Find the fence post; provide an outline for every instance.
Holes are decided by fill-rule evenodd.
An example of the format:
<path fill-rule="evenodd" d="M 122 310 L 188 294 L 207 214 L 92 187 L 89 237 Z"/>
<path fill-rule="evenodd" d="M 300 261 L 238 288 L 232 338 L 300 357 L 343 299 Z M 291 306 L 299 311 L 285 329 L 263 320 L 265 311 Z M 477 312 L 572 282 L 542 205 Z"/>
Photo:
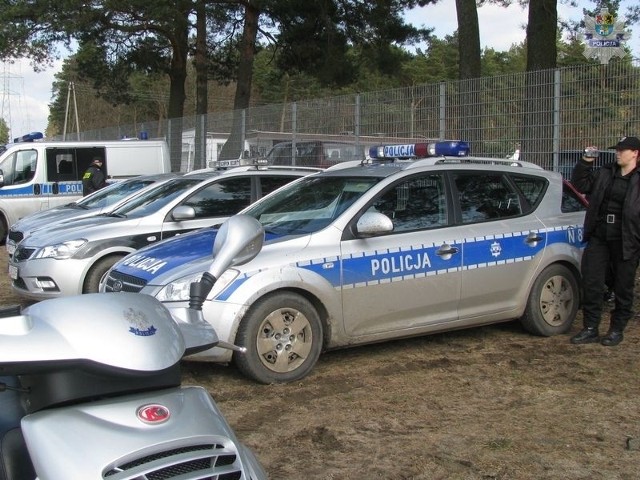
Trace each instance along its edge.
<path fill-rule="evenodd" d="M 360 143 L 360 94 L 356 94 L 355 98 L 354 125 L 354 130 L 356 145 L 355 149 L 356 155 L 359 151 Z M 366 157 L 366 151 L 365 153 L 365 159 Z"/>
<path fill-rule="evenodd" d="M 441 81 L 439 90 L 440 91 L 439 98 L 440 109 L 439 118 L 439 140 L 443 140 L 447 137 L 445 136 L 446 126 L 446 83 Z"/>
<path fill-rule="evenodd" d="M 240 158 L 245 158 L 246 136 L 246 120 L 247 114 L 246 116 L 247 109 L 245 108 L 246 109 L 242 109 L 241 126 L 241 149 Z M 251 155 L 246 155 L 249 156 Z"/>
<path fill-rule="evenodd" d="M 206 153 L 207 149 L 207 134 L 206 129 L 207 121 L 206 115 L 201 114 L 196 116 L 196 122 L 194 134 L 194 156 L 193 169 L 205 168 L 207 165 Z M 186 170 L 190 170 L 188 166 Z"/>
<path fill-rule="evenodd" d="M 560 148 L 561 120 L 560 114 L 561 96 L 561 74 L 560 69 L 556 69 L 554 73 L 554 103 L 553 126 L 553 138 L 552 143 L 553 147 L 552 162 L 552 171 L 559 171 L 559 152 Z"/>
<path fill-rule="evenodd" d="M 298 128 L 297 122 L 298 106 L 297 102 L 291 102 L 291 165 L 297 165 L 297 156 L 298 150 L 296 147 L 296 131 Z"/>

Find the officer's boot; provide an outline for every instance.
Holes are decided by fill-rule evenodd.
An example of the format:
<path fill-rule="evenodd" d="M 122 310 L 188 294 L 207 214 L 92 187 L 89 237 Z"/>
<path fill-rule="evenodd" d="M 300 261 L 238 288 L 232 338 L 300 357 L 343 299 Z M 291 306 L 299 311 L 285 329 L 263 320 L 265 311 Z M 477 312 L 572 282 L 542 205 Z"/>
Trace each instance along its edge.
<path fill-rule="evenodd" d="M 599 335 L 597 327 L 584 327 L 581 331 L 570 339 L 571 344 L 581 344 L 594 343 L 599 341 Z"/>
<path fill-rule="evenodd" d="M 617 313 L 615 309 L 611 313 L 611 320 L 609 328 L 607 334 L 600 339 L 600 343 L 605 346 L 615 346 L 622 342 L 623 338 L 623 333 L 627 324 L 628 320 L 621 319 Z"/>

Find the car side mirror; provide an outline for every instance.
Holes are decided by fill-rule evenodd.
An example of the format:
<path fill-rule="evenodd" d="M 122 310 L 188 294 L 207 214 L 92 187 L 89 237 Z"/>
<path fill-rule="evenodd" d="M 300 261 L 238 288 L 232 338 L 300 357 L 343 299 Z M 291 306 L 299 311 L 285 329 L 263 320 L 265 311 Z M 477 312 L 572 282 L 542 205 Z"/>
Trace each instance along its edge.
<path fill-rule="evenodd" d="M 172 219 L 176 221 L 180 221 L 194 219 L 196 215 L 194 207 L 189 206 L 181 205 L 172 210 L 171 215 Z"/>
<path fill-rule="evenodd" d="M 361 238 L 371 237 L 392 232 L 394 228 L 392 220 L 388 216 L 378 212 L 365 212 L 358 220 L 356 226 L 356 235 Z"/>

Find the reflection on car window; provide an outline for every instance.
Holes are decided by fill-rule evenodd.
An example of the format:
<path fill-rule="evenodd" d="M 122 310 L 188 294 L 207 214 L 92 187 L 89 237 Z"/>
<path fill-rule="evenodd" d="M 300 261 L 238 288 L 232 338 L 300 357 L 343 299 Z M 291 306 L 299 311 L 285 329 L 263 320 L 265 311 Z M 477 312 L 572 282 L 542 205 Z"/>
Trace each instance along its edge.
<path fill-rule="evenodd" d="M 579 194 L 574 191 L 568 186 L 565 184 L 563 184 L 562 200 L 561 209 L 564 213 L 585 211 L 586 207 L 583 200 L 579 198 Z"/>
<path fill-rule="evenodd" d="M 184 201 L 183 205 L 195 208 L 196 218 L 204 218 L 220 216 L 231 216 L 243 209 L 251 203 L 251 177 L 238 177 L 224 180 L 208 185 L 197 192 Z"/>
<path fill-rule="evenodd" d="M 521 215 L 522 211 L 518 194 L 509 184 L 504 176 L 496 173 L 470 172 L 454 173 L 454 181 L 457 189 L 462 218 L 462 223 L 466 224 Z"/>
<path fill-rule="evenodd" d="M 338 177 L 308 177 L 275 194 L 271 197 L 250 207 L 245 213 L 253 216 L 261 222 L 267 231 L 283 235 L 309 234 L 319 230 L 328 225 L 380 180 L 380 178 Z"/>
<path fill-rule="evenodd" d="M 380 212 L 391 218 L 394 226 L 393 233 L 403 232 L 445 226 L 448 222 L 443 177 L 438 174 L 413 176 L 383 192 L 381 196 L 374 200 L 371 210 Z"/>
<path fill-rule="evenodd" d="M 527 200 L 528 208 L 525 212 L 523 207 L 523 213 L 529 213 L 529 211 L 533 210 L 542 199 L 548 182 L 544 179 L 539 177 L 512 175 L 511 178 L 519 189 L 521 194 Z"/>
<path fill-rule="evenodd" d="M 95 194 L 85 197 L 81 200 L 77 203 L 87 208 L 101 208 L 106 206 L 115 204 L 116 202 L 153 183 L 151 180 L 133 180 L 129 181 L 124 181 L 112 184 L 95 192 Z"/>
<path fill-rule="evenodd" d="M 294 180 L 296 177 L 288 176 L 283 176 L 273 175 L 275 176 L 267 175 L 259 177 L 260 181 L 260 190 L 261 188 L 260 196 L 264 196 L 274 191 L 284 185 Z"/>
<path fill-rule="evenodd" d="M 193 186 L 198 184 L 201 180 L 196 178 L 181 178 L 158 186 L 157 188 L 153 188 L 115 210 L 111 215 L 118 216 L 124 216 L 132 218 L 139 218 L 155 212 L 172 201 Z"/>

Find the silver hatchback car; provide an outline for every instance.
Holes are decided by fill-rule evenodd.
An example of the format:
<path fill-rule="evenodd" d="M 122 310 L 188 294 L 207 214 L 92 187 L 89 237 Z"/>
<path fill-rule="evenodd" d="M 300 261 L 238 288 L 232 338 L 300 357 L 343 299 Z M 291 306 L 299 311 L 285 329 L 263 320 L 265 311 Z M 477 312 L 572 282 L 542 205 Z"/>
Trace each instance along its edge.
<path fill-rule="evenodd" d="M 53 225 L 72 220 L 109 213 L 126 201 L 141 193 L 148 186 L 167 181 L 180 175 L 175 173 L 165 173 L 152 175 L 143 175 L 121 180 L 80 199 L 74 202 L 34 213 L 22 218 L 11 226 L 6 243 L 7 252 L 10 258 L 15 251 L 17 244 L 36 230 L 40 228 L 50 229 Z"/>
<path fill-rule="evenodd" d="M 303 176 L 319 171 L 319 169 L 284 167 L 256 167 L 235 168 L 221 172 L 205 172 L 180 176 L 152 186 L 107 214 L 72 220 L 37 230 L 19 243 L 9 262 L 9 272 L 13 291 L 24 297 L 36 300 L 97 292 L 100 279 L 114 263 L 133 251 L 155 242 L 201 228 L 219 224 L 263 196 L 282 186 Z"/>
<path fill-rule="evenodd" d="M 397 146 L 372 152 L 373 160 L 337 166 L 294 182 L 245 209 L 242 213 L 255 217 L 264 225 L 267 241 L 255 260 L 224 272 L 204 305 L 204 315 L 223 340 L 246 348 L 245 354 L 216 348 L 194 356 L 193 360 L 225 362 L 233 360 L 244 374 L 262 383 L 295 381 L 309 374 L 323 350 L 520 319 L 524 327 L 534 334 L 548 336 L 565 332 L 570 327 L 580 302 L 579 269 L 585 202 L 560 175 L 523 162 L 440 155 L 411 161 L 388 158 L 415 154 L 418 146 Z M 184 306 L 191 281 L 197 280 L 209 264 L 215 229 L 207 229 L 155 244 L 123 259 L 103 278 L 102 291 L 138 291 L 158 297 L 169 309 Z"/>

